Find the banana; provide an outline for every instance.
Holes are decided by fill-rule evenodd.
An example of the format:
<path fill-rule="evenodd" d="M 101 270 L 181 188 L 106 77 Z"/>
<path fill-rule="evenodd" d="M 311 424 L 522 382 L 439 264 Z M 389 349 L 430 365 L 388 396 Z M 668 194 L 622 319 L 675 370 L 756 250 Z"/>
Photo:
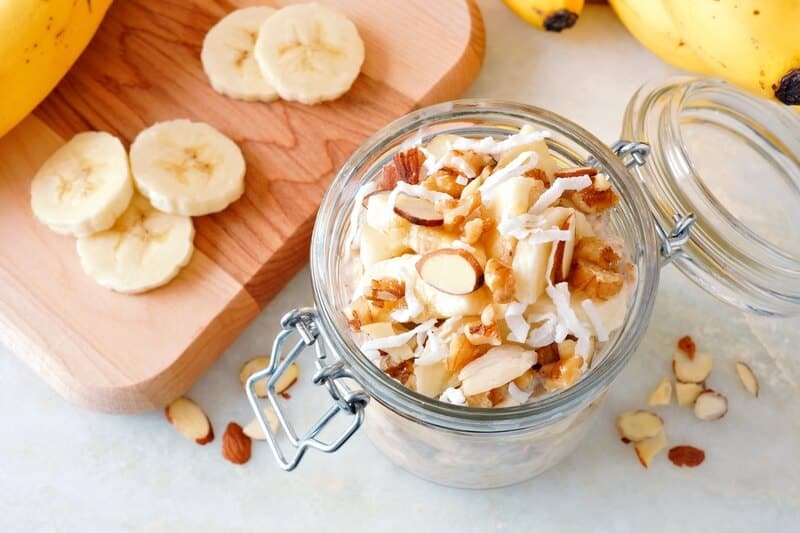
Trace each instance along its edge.
<path fill-rule="evenodd" d="M 754 93 L 771 98 L 775 98 L 787 105 L 800 105 L 800 0 L 787 0 L 768 2 L 753 0 L 687 2 L 683 0 L 663 0 L 667 10 L 684 41 L 704 62 L 711 73 Z"/>
<path fill-rule="evenodd" d="M 134 180 L 138 189 L 158 209 L 166 213 L 194 216 L 198 216 L 220 211 L 239 198 L 244 192 L 245 161 L 241 152 L 234 142 L 208 124 L 180 119 L 155 124 L 139 133 L 130 147 L 130 162 Z"/>
<path fill-rule="evenodd" d="M 31 204 L 34 215 L 55 232 L 80 236 L 107 229 L 112 226 L 117 218 L 127 207 L 133 194 L 133 185 L 130 175 L 127 155 L 120 140 L 106 132 L 85 132 L 76 135 L 47 159 L 33 179 L 31 185 Z"/>
<path fill-rule="evenodd" d="M 312 104 L 337 98 L 349 90 L 359 73 L 364 59 L 364 45 L 354 24 L 341 13 L 329 7 L 314 3 L 287 6 L 265 20 L 261 27 L 255 48 L 255 57 L 266 79 L 283 99 Z"/>
<path fill-rule="evenodd" d="M 622 22 L 633 36 L 649 50 L 664 61 L 673 66 L 694 72 L 709 73 L 704 61 L 683 40 L 671 17 L 665 8 L 663 0 L 609 0 L 610 4 Z"/>
<path fill-rule="evenodd" d="M 217 92 L 239 100 L 268 102 L 277 99 L 277 93 L 264 78 L 253 56 L 253 52 L 260 28 L 264 21 L 276 11 L 272 8 L 261 5 L 237 10 L 228 14 L 209 30 L 204 39 L 201 54 L 201 63 L 211 85 Z"/>
<path fill-rule="evenodd" d="M 57 84 L 87 45 L 103 18 L 112 0 L 36 0 L 0 0 L 0 77 L 2 96 L 0 100 L 0 137 L 6 133 L 32 110 Z"/>
<path fill-rule="evenodd" d="M 504 0 L 505 4 L 516 14 L 535 27 L 548 31 L 560 32 L 565 29 L 571 28 L 576 22 L 584 6 L 584 0 Z"/>
<path fill-rule="evenodd" d="M 83 270 L 100 285 L 122 293 L 140 293 L 165 284 L 177 275 L 181 268 L 187 264 L 192 256 L 194 229 L 191 218 L 163 213 L 153 208 L 146 198 L 136 194 L 127 209 L 110 229 L 77 239 L 77 250 Z"/>

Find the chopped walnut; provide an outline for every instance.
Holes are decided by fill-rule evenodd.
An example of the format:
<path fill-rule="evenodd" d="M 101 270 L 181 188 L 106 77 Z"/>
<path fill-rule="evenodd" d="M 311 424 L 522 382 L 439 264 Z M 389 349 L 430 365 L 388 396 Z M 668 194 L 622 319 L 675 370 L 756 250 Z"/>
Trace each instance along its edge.
<path fill-rule="evenodd" d="M 491 390 L 466 397 L 467 404 L 469 407 L 490 408 L 495 406 L 502 402 L 507 397 L 507 386 L 504 385 Z"/>
<path fill-rule="evenodd" d="M 481 207 L 481 198 L 480 194 L 476 193 L 462 198 L 458 200 L 452 199 L 439 200 L 436 204 L 436 210 L 444 215 L 444 225 L 445 229 L 453 231 L 460 231 L 467 220 L 472 218 L 473 212 Z M 479 216 L 480 212 L 474 215 Z"/>
<path fill-rule="evenodd" d="M 488 260 L 484 268 L 484 279 L 492 294 L 494 301 L 498 303 L 509 303 L 514 299 L 515 287 L 516 286 L 512 269 L 510 266 L 496 259 L 493 258 Z"/>
<path fill-rule="evenodd" d="M 451 372 L 458 372 L 471 361 L 481 356 L 489 349 L 490 345 L 484 345 L 476 346 L 469 342 L 466 336 L 462 333 L 457 333 L 452 336 L 449 346 L 449 352 L 446 361 L 446 367 Z"/>
<path fill-rule="evenodd" d="M 372 279 L 369 286 L 365 291 L 364 297 L 374 303 L 379 302 L 396 302 L 404 296 L 405 290 L 405 282 L 391 278 Z"/>
<path fill-rule="evenodd" d="M 592 185 L 579 191 L 566 191 L 562 197 L 568 201 L 577 209 L 586 214 L 598 214 L 611 208 L 618 202 L 619 198 L 617 194 L 613 191 L 605 175 L 599 174 L 592 177 Z"/>
<path fill-rule="evenodd" d="M 535 383 L 538 379 L 536 374 L 531 368 L 524 373 L 520 376 L 513 380 L 514 384 L 521 390 L 530 391 L 534 387 Z"/>
<path fill-rule="evenodd" d="M 421 182 L 421 185 L 427 189 L 448 194 L 456 198 L 460 197 L 466 186 L 458 182 L 458 173 L 448 169 L 441 169 L 428 177 Z"/>
<path fill-rule="evenodd" d="M 623 286 L 624 276 L 618 272 L 620 257 L 605 241 L 596 237 L 584 237 L 576 244 L 573 254 L 573 261 L 568 278 L 570 288 L 583 296 L 591 298 L 607 299 L 617 294 Z"/>
<path fill-rule="evenodd" d="M 581 369 L 584 363 L 583 358 L 579 356 L 575 356 L 552 364 L 545 375 L 544 387 L 548 392 L 572 386 L 581 375 Z M 543 367 L 542 371 L 546 370 Z"/>
<path fill-rule="evenodd" d="M 552 342 L 551 344 L 537 349 L 537 365 L 544 367 L 559 361 L 560 357 L 558 344 Z"/>
<path fill-rule="evenodd" d="M 547 175 L 545 171 L 537 167 L 530 170 L 524 173 L 524 176 L 533 178 L 539 181 L 548 186 L 549 186 L 549 180 Z"/>
<path fill-rule="evenodd" d="M 414 364 L 413 359 L 407 359 L 394 366 L 386 368 L 385 372 L 390 376 L 404 385 L 406 385 L 409 379 L 414 373 Z"/>
<path fill-rule="evenodd" d="M 471 245 L 476 243 L 480 238 L 483 233 L 485 223 L 482 218 L 474 218 L 465 222 L 462 229 L 460 239 L 463 242 Z"/>
<path fill-rule="evenodd" d="M 496 346 L 502 344 L 496 322 L 488 325 L 478 321 L 465 325 L 464 330 L 464 334 L 469 342 L 475 346 L 484 345 L 491 345 Z"/>
<path fill-rule="evenodd" d="M 496 323 L 496 315 L 495 310 L 493 304 L 488 304 L 482 311 L 480 317 L 480 322 L 483 324 L 488 326 Z"/>
<path fill-rule="evenodd" d="M 424 159 L 421 152 L 415 147 L 403 152 L 398 152 L 394 154 L 392 163 L 387 165 L 383 169 L 381 184 L 381 188 L 393 189 L 399 180 L 412 184 L 419 184 L 420 172 Z"/>

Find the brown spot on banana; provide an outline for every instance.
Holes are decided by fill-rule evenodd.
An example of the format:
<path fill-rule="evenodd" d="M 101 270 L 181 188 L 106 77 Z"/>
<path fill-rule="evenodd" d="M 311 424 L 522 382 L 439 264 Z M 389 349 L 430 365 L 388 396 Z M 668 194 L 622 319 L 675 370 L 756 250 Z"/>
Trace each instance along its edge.
<path fill-rule="evenodd" d="M 775 97 L 781 102 L 787 105 L 800 105 L 800 68 L 793 68 L 781 77 L 778 83 L 772 85 Z"/>
<path fill-rule="evenodd" d="M 572 11 L 565 9 L 560 9 L 547 15 L 544 20 L 544 29 L 548 31 L 560 32 L 565 29 L 571 28 L 576 22 L 578 18 L 578 14 Z"/>

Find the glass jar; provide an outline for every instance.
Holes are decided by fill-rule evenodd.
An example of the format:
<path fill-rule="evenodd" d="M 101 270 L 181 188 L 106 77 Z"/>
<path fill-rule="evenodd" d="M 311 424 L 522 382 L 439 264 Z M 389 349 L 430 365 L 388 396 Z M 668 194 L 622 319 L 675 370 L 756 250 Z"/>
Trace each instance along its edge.
<path fill-rule="evenodd" d="M 610 147 L 576 124 L 540 108 L 492 100 L 466 100 L 435 105 L 414 112 L 386 126 L 355 151 L 336 176 L 320 207 L 311 242 L 311 272 L 316 308 L 297 309 L 284 316 L 269 368 L 250 377 L 246 393 L 280 466 L 286 470 L 295 468 L 308 448 L 334 452 L 362 425 L 377 448 L 401 467 L 431 481 L 456 487 L 485 488 L 512 484 L 535 476 L 570 454 L 588 430 L 604 394 L 634 352 L 649 323 L 662 264 L 671 261 L 697 283 L 728 303 L 765 315 L 792 315 L 800 312 L 800 242 L 770 238 L 770 223 L 758 224 L 752 213 L 734 211 L 710 184 L 707 170 L 700 174 L 695 164 L 694 145 L 685 138 L 688 131 L 702 143 L 715 136 L 726 139 L 722 146 L 733 150 L 730 137 L 750 149 L 753 168 L 769 165 L 776 177 L 758 179 L 770 183 L 770 195 L 784 187 L 785 222 L 800 221 L 800 119 L 791 110 L 747 95 L 717 80 L 679 78 L 644 86 L 631 100 L 623 123 L 623 140 Z M 547 147 L 562 167 L 592 165 L 606 173 L 622 199 L 610 217 L 614 229 L 624 240 L 628 258 L 638 267 L 638 281 L 623 325 L 603 347 L 599 362 L 570 388 L 520 406 L 488 409 L 452 405 L 413 392 L 383 373 L 358 349 L 341 310 L 348 302 L 344 256 L 345 241 L 358 188 L 374 178 L 400 147 L 444 133 L 473 137 L 507 136 L 526 124 L 552 132 Z M 313 382 L 327 387 L 334 403 L 305 435 L 299 438 L 282 411 L 273 387 L 285 369 L 309 346 L 314 346 L 317 369 Z M 267 379 L 267 399 L 275 410 L 294 454 L 287 457 L 265 419 L 253 386 Z M 336 415 L 352 418 L 335 440 L 323 441 L 319 434 Z M 737 190 L 733 199 L 747 198 L 747 194 Z M 289 350 L 283 348 L 292 337 L 297 339 Z"/>

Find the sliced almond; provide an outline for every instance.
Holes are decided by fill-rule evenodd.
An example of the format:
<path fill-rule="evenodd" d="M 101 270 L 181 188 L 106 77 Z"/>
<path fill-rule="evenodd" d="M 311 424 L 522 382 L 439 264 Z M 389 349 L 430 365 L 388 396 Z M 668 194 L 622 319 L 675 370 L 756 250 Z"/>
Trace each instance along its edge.
<path fill-rule="evenodd" d="M 759 383 L 750 366 L 743 362 L 737 360 L 736 365 L 736 370 L 739 378 L 746 390 L 751 393 L 754 397 L 758 397 L 759 391 Z"/>
<path fill-rule="evenodd" d="M 705 457 L 704 451 L 693 446 L 685 445 L 672 447 L 668 453 L 669 460 L 675 465 L 679 467 L 695 467 L 700 465 L 704 461 Z"/>
<path fill-rule="evenodd" d="M 685 383 L 680 381 L 676 381 L 675 386 L 676 399 L 679 406 L 687 406 L 695 404 L 696 399 L 705 388 L 703 384 L 695 383 Z"/>
<path fill-rule="evenodd" d="M 697 396 L 694 405 L 694 413 L 697 418 L 702 420 L 709 421 L 717 420 L 723 417 L 727 413 L 728 407 L 728 402 L 725 396 L 717 392 L 710 389 L 706 389 Z"/>
<path fill-rule="evenodd" d="M 552 269 L 550 273 L 551 281 L 556 284 L 566 280 L 568 276 L 572 262 L 574 248 L 575 244 L 576 226 L 576 220 L 574 214 L 571 214 L 561 225 L 559 229 L 569 231 L 570 235 L 569 239 L 565 241 L 558 241 L 554 252 L 553 259 Z"/>
<path fill-rule="evenodd" d="M 657 454 L 668 445 L 665 433 L 662 429 L 658 434 L 654 436 L 635 443 L 634 445 L 635 451 L 639 460 L 643 467 L 648 468 Z"/>
<path fill-rule="evenodd" d="M 251 456 L 252 444 L 251 438 L 244 433 L 242 428 L 237 422 L 230 422 L 227 427 L 223 436 L 222 449 L 222 454 L 225 459 L 235 464 L 244 464 L 249 461 Z"/>
<path fill-rule="evenodd" d="M 591 177 L 597 175 L 598 171 L 595 167 L 577 167 L 576 168 L 562 169 L 556 170 L 554 173 L 554 177 L 558 178 L 571 177 L 577 177 L 586 175 Z"/>
<path fill-rule="evenodd" d="M 404 194 L 399 194 L 396 200 L 394 208 L 394 212 L 398 215 L 404 218 L 413 224 L 424 226 L 441 226 L 444 222 L 444 215 L 435 209 L 434 203 L 424 198 L 419 198 Z"/>
<path fill-rule="evenodd" d="M 246 385 L 248 378 L 253 374 L 267 368 L 271 362 L 269 356 L 258 356 L 248 361 L 241 367 L 240 374 L 240 378 L 242 385 Z M 276 384 L 275 391 L 278 394 L 282 393 L 288 389 L 297 379 L 299 375 L 299 369 L 294 362 L 285 371 Z M 266 398 L 266 393 L 267 379 L 262 379 L 255 384 L 254 391 L 259 398 Z"/>
<path fill-rule="evenodd" d="M 433 287 L 443 292 L 456 295 L 462 295 L 471 293 L 483 286 L 483 269 L 474 256 L 465 250 L 446 248 L 427 253 L 417 262 L 416 267 L 421 279 Z"/>
<path fill-rule="evenodd" d="M 642 410 L 635 410 L 626 412 L 619 416 L 616 423 L 618 431 L 621 437 L 627 441 L 633 442 L 637 442 L 654 437 L 663 430 L 663 421 L 660 416 L 650 411 Z"/>
<path fill-rule="evenodd" d="M 672 386 L 670 380 L 665 377 L 658 384 L 648 397 L 648 405 L 654 406 L 657 405 L 669 405 L 672 394 Z"/>
<path fill-rule="evenodd" d="M 266 437 L 257 419 L 254 419 L 244 427 L 243 430 L 244 434 L 254 440 L 266 440 Z M 274 435 L 279 431 L 280 425 L 279 419 L 273 409 L 269 407 L 264 407 L 263 412 L 266 420 Z"/>
<path fill-rule="evenodd" d="M 711 355 L 704 353 L 696 352 L 693 358 L 690 358 L 688 354 L 682 351 L 676 351 L 673 356 L 673 371 L 677 380 L 687 383 L 701 383 L 705 381 L 711 373 L 713 366 L 713 361 Z"/>
<path fill-rule="evenodd" d="M 379 189 L 365 195 L 362 200 L 362 206 L 367 209 L 370 200 L 379 195 L 387 201 L 391 191 L 386 189 Z"/>
<path fill-rule="evenodd" d="M 484 355 L 467 364 L 460 372 L 458 377 L 462 382 L 461 389 L 466 397 L 488 391 L 506 384 L 528 371 L 536 361 L 536 351 L 526 350 L 520 346 L 510 345 L 493 347 Z"/>
<path fill-rule="evenodd" d="M 185 397 L 180 397 L 165 407 L 165 415 L 168 421 L 181 433 L 189 439 L 201 445 L 204 445 L 214 440 L 213 429 L 207 415 L 199 405 L 193 401 Z"/>

